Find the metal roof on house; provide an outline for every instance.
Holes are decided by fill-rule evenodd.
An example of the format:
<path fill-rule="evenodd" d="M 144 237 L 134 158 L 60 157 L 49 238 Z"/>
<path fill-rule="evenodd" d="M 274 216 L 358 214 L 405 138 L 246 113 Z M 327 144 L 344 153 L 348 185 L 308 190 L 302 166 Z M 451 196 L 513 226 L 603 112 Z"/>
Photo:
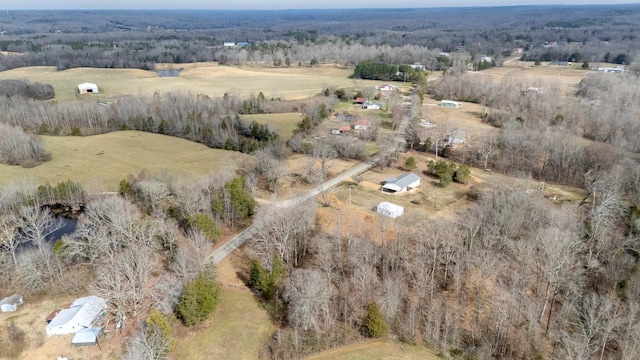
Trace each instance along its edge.
<path fill-rule="evenodd" d="M 415 182 L 420 180 L 420 177 L 418 175 L 411 173 L 406 173 L 394 178 L 390 178 L 386 180 L 385 186 L 393 184 L 394 185 L 401 189 Z"/>
<path fill-rule="evenodd" d="M 76 332 L 82 327 L 89 327 L 94 320 L 106 307 L 106 300 L 96 296 L 89 296 L 77 299 L 67 308 L 61 310 L 49 323 L 46 327 L 48 336 L 55 335 L 59 335 Z"/>

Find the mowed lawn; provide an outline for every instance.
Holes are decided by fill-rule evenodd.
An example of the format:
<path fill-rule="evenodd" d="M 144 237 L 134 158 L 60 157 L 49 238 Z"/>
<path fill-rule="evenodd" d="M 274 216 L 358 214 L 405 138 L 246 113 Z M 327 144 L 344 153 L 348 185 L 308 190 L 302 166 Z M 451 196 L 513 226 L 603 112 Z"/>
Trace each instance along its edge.
<path fill-rule="evenodd" d="M 185 329 L 190 333 L 180 334 L 171 358 L 196 360 L 205 359 L 258 359 L 261 348 L 267 341 L 274 329 L 273 325 L 268 314 L 253 297 L 249 291 L 237 289 L 223 289 L 221 293 L 221 300 L 214 316 L 204 324 L 197 326 L 193 329 Z"/>
<path fill-rule="evenodd" d="M 134 69 L 114 69 L 80 68 L 58 71 L 53 67 L 33 67 L 19 68 L 0 72 L 0 79 L 23 79 L 52 85 L 56 92 L 56 100 L 111 101 L 128 94 L 142 94 L 151 95 L 156 92 L 165 92 L 179 90 L 186 90 L 215 97 L 222 96 L 226 93 L 244 97 L 262 92 L 266 98 L 298 99 L 318 94 L 325 88 L 354 87 L 355 81 L 349 78 L 353 73 L 353 69 L 334 66 L 276 68 L 226 66 L 215 63 L 196 63 L 194 64 L 176 64 L 171 67 L 178 69 L 183 68 L 178 77 L 159 77 L 156 72 Z M 78 95 L 77 84 L 90 82 L 98 85 L 100 94 Z M 358 80 L 359 85 L 380 86 L 380 81 L 368 81 Z"/>
<path fill-rule="evenodd" d="M 250 156 L 242 153 L 210 148 L 204 145 L 187 140 L 169 136 L 135 131 L 119 131 L 100 135 L 81 137 L 68 137 L 42 136 L 47 149 L 52 155 L 52 160 L 35 167 L 26 169 L 18 166 L 0 165 L 0 185 L 10 182 L 28 179 L 41 183 L 47 181 L 53 184 L 70 179 L 79 182 L 92 191 L 117 191 L 120 181 L 130 174 L 137 175 L 144 170 L 167 173 L 179 177 L 189 178 L 214 172 L 227 164 L 231 165 L 245 161 Z"/>
<path fill-rule="evenodd" d="M 376 340 L 342 347 L 332 350 L 307 357 L 306 360 L 437 360 L 442 359 L 434 351 L 422 346 L 418 346 L 400 343 L 389 340 Z"/>

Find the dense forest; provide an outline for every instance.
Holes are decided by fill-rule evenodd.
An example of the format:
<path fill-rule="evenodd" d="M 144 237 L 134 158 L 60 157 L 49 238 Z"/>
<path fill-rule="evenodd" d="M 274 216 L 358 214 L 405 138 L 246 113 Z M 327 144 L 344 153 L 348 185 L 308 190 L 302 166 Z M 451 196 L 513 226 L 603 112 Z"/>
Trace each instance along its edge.
<path fill-rule="evenodd" d="M 58 12 L 16 11 L 0 14 L 0 50 L 21 55 L 0 56 L 0 70 L 26 66 L 47 65 L 65 69 L 76 67 L 136 68 L 151 69 L 155 63 L 185 63 L 199 61 L 216 61 L 240 64 L 248 62 L 271 66 L 287 66 L 291 64 L 336 63 L 355 65 L 360 61 L 369 60 L 398 65 L 420 62 L 433 69 L 438 66 L 437 54 L 464 51 L 476 62 L 481 55 L 491 56 L 499 62 L 516 48 L 523 48 L 525 59 L 546 60 L 632 63 L 639 40 L 636 35 L 640 8 L 636 5 L 574 7 L 556 6 L 449 9 L 354 10 L 286 11 L 181 11 L 179 17 L 168 11 L 65 11 Z M 248 46 L 225 48 L 223 42 L 247 42 Z"/>
<path fill-rule="evenodd" d="M 218 240 L 254 224 L 258 229 L 244 250 L 248 270 L 246 281 L 279 328 L 259 354 L 264 358 L 293 359 L 367 338 L 387 337 L 432 347 L 445 357 L 477 359 L 636 359 L 640 357 L 640 278 L 638 273 L 640 244 L 639 85 L 640 6 L 636 5 L 568 7 L 559 6 L 443 9 L 212 12 L 126 11 L 14 11 L 0 14 L 0 70 L 29 66 L 132 68 L 153 69 L 155 64 L 217 61 L 223 64 L 280 67 L 337 64 L 354 67 L 353 79 L 405 80 L 412 90 L 391 92 L 385 100 L 388 120 L 383 132 L 380 116 L 368 115 L 370 130 L 359 132 L 357 141 L 304 142 L 305 137 L 330 116 L 345 116 L 334 110 L 360 96 L 375 97 L 373 89 L 328 89 L 305 100 L 268 99 L 261 93 L 243 99 L 229 94 L 217 99 L 185 91 L 119 97 L 110 103 L 50 101 L 55 95 L 50 85 L 14 80 L 0 82 L 0 163 L 32 167 L 51 158 L 39 135 L 83 136 L 130 129 L 182 137 L 211 147 L 253 154 L 250 162 L 190 181 L 145 172 L 121 179 L 118 194 L 89 195 L 80 184 L 67 180 L 56 184 L 9 183 L 0 187 L 0 285 L 28 294 L 93 293 L 108 299 L 108 326 L 129 324 L 131 331 L 121 355 L 126 359 L 169 359 L 172 345 L 171 323 L 193 326 L 204 320 L 215 308 L 219 294 L 209 256 Z M 392 132 L 404 138 L 404 148 L 438 155 L 446 168 L 468 169 L 468 165 L 534 183 L 549 182 L 582 188 L 585 198 L 564 204 L 531 195 L 529 188 L 513 184 L 482 193 L 469 188 L 455 216 L 431 220 L 411 215 L 395 220 L 354 214 L 337 198 L 323 192 L 321 201 L 309 200 L 280 208 L 257 204 L 253 197 L 258 190 L 275 193 L 290 154 L 301 153 L 307 158 L 301 181 L 310 186 L 325 181 L 332 158 L 367 160 L 365 142 L 376 145 L 375 160 L 381 169 L 396 162 L 401 147 Z M 567 94 L 549 86 L 540 92 L 535 82 L 506 77 L 500 84 L 467 70 L 499 65 L 521 47 L 524 61 L 608 62 L 627 66 L 621 75 L 595 72 L 585 75 L 574 92 Z M 464 147 L 446 146 L 445 134 L 420 131 L 424 96 L 480 104 L 479 121 L 495 130 L 473 133 Z M 244 119 L 243 114 L 301 112 L 302 120 L 288 143 L 268 126 Z M 56 203 L 79 210 L 76 230 L 52 244 L 46 239 L 63 225 L 50 208 Z M 28 336 L 13 326 L 0 332 L 0 356 L 16 357 Z M 428 84 L 426 70 L 442 70 L 442 75 Z M 437 174 L 439 164 L 412 164 Z M 222 45 L 228 41 L 248 44 Z"/>

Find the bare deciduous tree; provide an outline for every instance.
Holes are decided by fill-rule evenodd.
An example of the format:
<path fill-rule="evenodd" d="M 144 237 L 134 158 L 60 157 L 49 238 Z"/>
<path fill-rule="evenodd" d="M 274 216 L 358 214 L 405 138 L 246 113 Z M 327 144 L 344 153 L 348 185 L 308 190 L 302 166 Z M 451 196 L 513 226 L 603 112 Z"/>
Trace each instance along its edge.
<path fill-rule="evenodd" d="M 300 329 L 305 330 L 313 329 L 317 331 L 324 327 L 322 324 L 330 320 L 329 309 L 329 300 L 331 292 L 331 284 L 317 270 L 295 269 L 290 275 L 285 284 L 285 292 L 283 298 L 289 303 L 288 312 L 288 317 L 293 326 Z"/>

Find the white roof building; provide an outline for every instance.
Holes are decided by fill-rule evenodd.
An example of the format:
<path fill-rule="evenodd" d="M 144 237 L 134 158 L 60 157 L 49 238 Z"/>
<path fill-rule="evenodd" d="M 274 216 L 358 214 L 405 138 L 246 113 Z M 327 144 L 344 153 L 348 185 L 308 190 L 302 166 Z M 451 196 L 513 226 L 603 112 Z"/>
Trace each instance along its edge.
<path fill-rule="evenodd" d="M 396 193 L 401 193 L 411 189 L 415 188 L 420 185 L 420 178 L 418 175 L 411 173 L 406 173 L 394 178 L 388 178 L 382 188 L 381 190 Z"/>
<path fill-rule="evenodd" d="M 462 105 L 458 102 L 451 100 L 441 100 L 440 104 L 439 105 L 443 107 L 448 107 L 457 108 L 461 106 Z"/>
<path fill-rule="evenodd" d="M 105 311 L 107 303 L 105 299 L 95 296 L 89 296 L 77 299 L 68 307 L 60 311 L 51 321 L 46 327 L 46 332 L 48 336 L 61 335 L 75 333 L 82 329 L 89 327 L 93 324 L 94 320 Z"/>
<path fill-rule="evenodd" d="M 98 338 L 102 332 L 102 328 L 92 327 L 88 328 L 84 328 L 76 332 L 72 340 L 72 346 L 87 346 L 96 345 L 98 342 Z"/>
<path fill-rule="evenodd" d="M 387 202 L 381 202 L 380 204 L 376 206 L 376 212 L 379 214 L 392 218 L 396 218 L 404 214 L 404 208 L 401 206 Z"/>
<path fill-rule="evenodd" d="M 0 300 L 0 312 L 12 312 L 16 311 L 19 305 L 23 304 L 23 298 L 22 296 L 18 294 L 14 294 L 14 295 L 4 298 Z"/>
<path fill-rule="evenodd" d="M 80 94 L 95 93 L 99 93 L 97 85 L 92 83 L 83 83 L 78 85 L 78 90 Z"/>

